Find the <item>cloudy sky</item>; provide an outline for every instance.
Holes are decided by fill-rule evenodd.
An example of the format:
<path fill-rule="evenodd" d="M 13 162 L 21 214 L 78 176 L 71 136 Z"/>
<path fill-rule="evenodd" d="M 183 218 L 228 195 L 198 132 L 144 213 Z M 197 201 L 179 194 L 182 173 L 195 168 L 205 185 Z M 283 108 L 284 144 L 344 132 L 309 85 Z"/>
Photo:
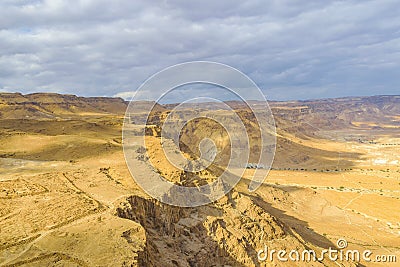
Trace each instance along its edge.
<path fill-rule="evenodd" d="M 30 0 L 1 0 L 0 5 L 0 91 L 29 93 L 34 92 L 55 92 L 91 96 L 125 96 L 134 91 L 151 75 L 173 64 L 199 60 L 220 62 L 237 68 L 255 81 L 269 99 L 304 99 L 356 95 L 400 94 L 400 2 L 396 0 L 358 1 L 325 1 L 251 0 L 247 1 L 217 0 L 190 1 L 92 0 L 67 1 L 55 0 L 34 1 Z"/>

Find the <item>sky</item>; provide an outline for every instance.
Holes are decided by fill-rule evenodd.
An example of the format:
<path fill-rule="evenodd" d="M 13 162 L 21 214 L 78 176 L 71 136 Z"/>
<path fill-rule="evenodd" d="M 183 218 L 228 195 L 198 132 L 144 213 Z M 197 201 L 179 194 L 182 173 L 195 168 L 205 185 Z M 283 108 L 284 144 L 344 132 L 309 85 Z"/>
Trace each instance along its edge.
<path fill-rule="evenodd" d="M 214 61 L 232 66 L 250 77 L 269 100 L 314 99 L 332 97 L 400 94 L 400 2 L 396 0 L 362 1 L 323 1 L 317 0 L 299 1 L 277 0 L 204 0 L 200 1 L 174 0 L 155 1 L 129 0 L 86 0 L 72 1 L 50 0 L 39 1 L 25 0 L 1 0 L 0 5 L 0 91 L 29 93 L 36 92 L 51 92 L 73 94 L 84 96 L 118 96 L 128 98 L 150 76 L 169 66 L 190 61 Z"/>

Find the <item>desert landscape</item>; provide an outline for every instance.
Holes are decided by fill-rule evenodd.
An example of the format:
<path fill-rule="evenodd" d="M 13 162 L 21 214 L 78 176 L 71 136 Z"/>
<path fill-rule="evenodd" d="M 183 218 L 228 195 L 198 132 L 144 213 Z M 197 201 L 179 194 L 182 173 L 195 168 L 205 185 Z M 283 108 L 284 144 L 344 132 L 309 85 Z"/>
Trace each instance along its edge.
<path fill-rule="evenodd" d="M 276 123 L 276 151 L 271 171 L 249 164 L 239 183 L 227 195 L 208 205 L 186 208 L 167 205 L 147 195 L 133 179 L 125 162 L 122 133 L 123 125 L 134 124 L 135 113 L 124 116 L 129 103 L 121 98 L 92 97 L 88 98 L 50 93 L 38 93 L 23 95 L 19 93 L 0 93 L 0 266 L 292 266 L 399 266 L 400 254 L 400 96 L 351 97 L 301 101 L 269 102 Z M 230 144 L 224 129 L 207 120 L 197 121 L 187 125 L 177 145 L 188 158 L 199 158 L 197 147 L 203 138 L 211 138 L 219 149 L 214 164 L 199 172 L 182 171 L 171 165 L 162 152 L 161 128 L 166 117 L 176 105 L 156 104 L 146 126 L 146 150 L 135 150 L 133 158 L 145 166 L 153 166 L 154 172 L 176 184 L 194 187 L 211 182 L 227 164 L 227 155 Z M 312 249 L 318 251 L 335 246 L 339 238 L 347 239 L 349 249 L 370 250 L 375 255 L 389 255 L 398 262 L 332 261 L 325 259 L 320 261 L 300 262 L 259 261 L 257 253 L 267 245 L 271 249 Z M 229 104 L 244 122 L 251 145 L 250 164 L 260 151 L 257 131 L 248 110 L 241 103 L 233 102 Z M 249 192 L 248 188 L 252 175 L 256 170 L 268 174 L 263 184 L 255 192 Z M 216 106 L 204 104 L 201 108 L 209 110 L 229 121 L 229 117 Z M 143 102 L 137 106 L 155 104 Z M 143 168 L 143 175 L 150 175 Z"/>

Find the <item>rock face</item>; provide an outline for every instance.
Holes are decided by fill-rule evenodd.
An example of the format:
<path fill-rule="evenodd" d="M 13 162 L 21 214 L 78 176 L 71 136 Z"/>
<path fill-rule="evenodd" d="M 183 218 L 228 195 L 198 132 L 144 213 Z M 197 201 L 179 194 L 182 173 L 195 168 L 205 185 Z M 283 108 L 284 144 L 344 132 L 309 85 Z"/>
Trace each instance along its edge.
<path fill-rule="evenodd" d="M 311 100 L 303 101 L 279 102 L 269 102 L 279 127 L 283 129 L 294 130 L 301 124 L 306 129 L 312 127 L 320 129 L 340 129 L 347 128 L 353 121 L 362 122 L 380 121 L 382 123 L 392 121 L 393 116 L 400 113 L 400 96 L 374 96 L 370 97 L 348 97 L 332 99 Z"/>
<path fill-rule="evenodd" d="M 355 248 L 374 248 L 378 255 L 386 252 L 387 247 L 398 252 L 396 213 L 385 207 L 395 207 L 398 202 L 393 196 L 398 187 L 400 170 L 395 169 L 342 171 L 334 155 L 341 149 L 340 158 L 352 162 L 370 154 L 370 146 L 347 147 L 318 138 L 319 130 L 348 131 L 357 126 L 364 132 L 392 121 L 385 130 L 388 136 L 398 136 L 400 97 L 344 98 L 340 99 L 270 103 L 278 123 L 277 152 L 274 168 L 269 179 L 255 192 L 251 193 L 247 190 L 253 170 L 248 170 L 233 191 L 217 201 L 197 208 L 181 208 L 163 204 L 145 195 L 129 174 L 122 150 L 121 128 L 127 103 L 121 99 L 109 98 L 85 98 L 69 95 L 47 94 L 0 94 L 0 266 L 239 266 L 353 266 L 349 264 L 313 261 L 301 262 L 259 261 L 257 253 L 266 246 L 271 250 L 295 250 L 333 248 L 339 236 L 346 237 Z M 137 145 L 134 156 L 141 163 L 152 161 L 152 172 L 162 175 L 177 184 L 194 187 L 214 181 L 222 169 L 213 165 L 201 171 L 179 172 L 162 157 L 161 145 L 174 155 L 178 148 L 172 140 L 160 140 L 160 125 L 173 107 L 157 105 L 146 131 L 146 149 Z M 210 137 L 220 149 L 229 145 L 222 128 L 205 120 L 186 124 L 179 148 L 196 158 L 205 153 L 208 158 L 213 158 L 215 151 L 206 146 L 204 151 L 197 147 L 204 137 Z M 253 116 L 237 103 L 232 103 L 250 130 L 254 153 L 257 149 L 258 135 L 252 126 Z M 396 160 L 399 142 L 394 138 L 373 148 Z M 139 121 L 148 116 L 131 114 L 128 121 Z M 156 103 L 142 102 L 136 104 L 139 110 Z M 353 141 L 375 143 L 357 135 Z M 317 170 L 317 166 L 335 168 L 335 174 L 328 170 Z M 138 168 L 147 181 L 151 175 Z M 352 202 L 351 207 L 340 209 L 341 201 L 346 205 Z M 220 117 L 228 123 L 230 119 L 222 112 Z M 140 128 L 133 128 L 134 133 L 141 134 Z M 349 200 L 354 194 L 360 194 L 359 198 Z M 188 169 L 195 170 L 200 169 L 194 164 Z M 220 157 L 218 163 L 223 166 L 224 158 Z M 251 168 L 257 168 L 250 157 Z M 168 194 L 171 199 L 181 199 Z M 192 204 L 190 197 L 184 196 Z"/>
<path fill-rule="evenodd" d="M 92 97 L 86 98 L 73 95 L 63 95 L 51 93 L 37 93 L 25 95 L 17 93 L 0 93 L 0 119 L 34 118 L 39 119 L 52 118 L 58 116 L 72 115 L 82 113 L 95 113 L 124 114 L 127 106 L 127 103 L 122 98 L 98 97 Z"/>
<path fill-rule="evenodd" d="M 307 249 L 311 246 L 295 236 L 294 229 L 289 229 L 253 201 L 254 196 L 249 196 L 236 192 L 231 193 L 216 202 L 199 208 L 183 208 L 166 205 L 150 198 L 135 195 L 128 198 L 117 207 L 117 216 L 132 220 L 141 224 L 146 229 L 146 248 L 139 258 L 139 266 L 272 266 L 288 266 L 281 262 L 260 262 L 257 257 L 257 252 L 268 244 L 271 248 L 284 249 Z M 327 262 L 299 262 L 297 266 L 334 266 Z"/>

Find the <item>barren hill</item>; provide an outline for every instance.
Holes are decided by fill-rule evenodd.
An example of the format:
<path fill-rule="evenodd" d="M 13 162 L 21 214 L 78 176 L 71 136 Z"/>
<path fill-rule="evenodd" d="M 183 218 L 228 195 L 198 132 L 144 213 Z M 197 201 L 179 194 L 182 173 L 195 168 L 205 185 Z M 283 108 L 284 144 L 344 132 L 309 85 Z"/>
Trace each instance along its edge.
<path fill-rule="evenodd" d="M 38 118 L 52 118 L 60 116 L 72 115 L 82 113 L 115 114 L 124 114 L 126 107 L 126 102 L 120 98 L 94 97 L 86 98 L 73 95 L 63 95 L 51 93 L 37 93 L 25 95 L 17 93 L 0 93 L 0 118 L 7 119 Z"/>
<path fill-rule="evenodd" d="M 271 249 L 313 249 L 319 253 L 323 248 L 336 247 L 337 239 L 345 237 L 350 249 L 370 249 L 376 254 L 391 254 L 399 256 L 400 212 L 394 208 L 400 206 L 400 170 L 398 165 L 399 146 L 400 96 L 384 96 L 270 103 L 277 126 L 277 147 L 273 169 L 260 188 L 251 194 L 247 189 L 254 169 L 247 169 L 240 182 L 229 194 L 217 201 L 198 208 L 183 208 L 166 205 L 151 198 L 134 182 L 127 168 L 122 150 L 121 132 L 127 102 L 118 98 L 86 98 L 68 95 L 50 94 L 32 94 L 28 95 L 1 93 L 0 101 L 0 266 L 339 266 L 330 260 L 290 263 L 271 261 L 259 262 L 257 252 L 267 246 Z M 169 165 L 163 154 L 160 133 L 163 122 L 175 105 L 161 105 L 150 102 L 140 102 L 135 106 L 139 113 L 142 107 L 156 106 L 148 121 L 153 125 L 147 133 L 147 155 L 140 158 L 146 166 L 152 164 L 154 173 L 163 175 L 172 181 L 192 186 L 199 186 L 199 178 L 208 182 L 218 174 L 215 168 L 208 168 L 199 173 L 180 171 Z M 229 139 L 223 128 L 208 120 L 198 120 L 187 124 L 181 135 L 181 149 L 190 157 L 199 156 L 197 149 L 200 140 L 207 137 L 213 140 L 222 152 L 214 163 L 219 166 L 226 164 L 224 156 L 229 147 Z M 244 103 L 229 102 L 246 125 L 252 146 L 252 161 L 258 153 L 259 135 L 253 118 Z M 187 109 L 210 109 L 227 122 L 231 120 L 218 105 L 207 103 L 207 105 L 186 106 Z M 364 263 L 358 266 L 385 266 L 378 263 Z M 356 266 L 352 261 L 339 263 L 345 266 Z M 250 103 L 255 109 L 259 103 L 255 101 Z"/>

